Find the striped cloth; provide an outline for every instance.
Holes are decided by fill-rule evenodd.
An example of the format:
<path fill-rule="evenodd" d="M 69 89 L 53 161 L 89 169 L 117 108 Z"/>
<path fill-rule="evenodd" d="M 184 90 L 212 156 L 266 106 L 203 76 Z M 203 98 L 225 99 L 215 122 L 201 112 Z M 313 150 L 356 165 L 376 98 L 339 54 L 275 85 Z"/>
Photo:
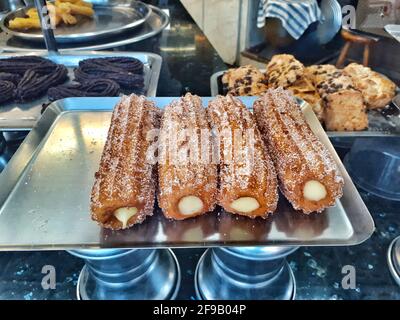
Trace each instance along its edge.
<path fill-rule="evenodd" d="M 266 18 L 268 17 L 277 18 L 281 20 L 283 26 L 291 36 L 297 40 L 303 34 L 311 23 L 322 20 L 322 16 L 321 11 L 316 0 L 260 0 L 259 5 L 257 21 L 257 27 L 260 28 L 264 27 Z"/>

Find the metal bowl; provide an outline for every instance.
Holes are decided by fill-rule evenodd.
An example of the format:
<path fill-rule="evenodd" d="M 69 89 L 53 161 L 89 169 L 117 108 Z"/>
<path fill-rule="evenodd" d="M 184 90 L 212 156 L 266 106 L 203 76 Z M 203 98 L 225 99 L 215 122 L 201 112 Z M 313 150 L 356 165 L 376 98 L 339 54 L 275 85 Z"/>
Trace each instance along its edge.
<path fill-rule="evenodd" d="M 400 137 L 369 137 L 356 139 L 350 151 L 346 156 L 344 162 L 346 167 L 354 182 L 363 189 L 375 195 L 389 200 L 400 201 Z"/>
<path fill-rule="evenodd" d="M 149 6 L 139 1 L 127 0 L 106 0 L 102 1 L 94 1 L 94 7 L 95 13 L 93 18 L 79 17 L 80 19 L 76 25 L 59 25 L 54 30 L 55 38 L 58 43 L 70 43 L 83 42 L 97 40 L 114 36 L 136 28 L 143 24 L 147 20 L 151 14 L 152 10 Z M 5 32 L 12 36 L 28 41 L 45 41 L 41 30 L 12 30 L 8 27 L 9 21 L 17 17 L 26 17 L 25 13 L 30 7 L 26 7 L 15 10 L 5 15 L 0 22 L 0 28 Z"/>

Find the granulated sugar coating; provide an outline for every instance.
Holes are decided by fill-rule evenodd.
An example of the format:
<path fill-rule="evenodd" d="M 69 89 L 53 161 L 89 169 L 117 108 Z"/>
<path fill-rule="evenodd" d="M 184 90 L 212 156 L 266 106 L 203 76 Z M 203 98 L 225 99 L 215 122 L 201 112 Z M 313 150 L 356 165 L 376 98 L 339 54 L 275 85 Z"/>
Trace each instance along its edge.
<path fill-rule="evenodd" d="M 173 102 L 166 107 L 163 115 L 160 133 L 160 157 L 158 170 L 159 178 L 159 204 L 166 217 L 180 220 L 212 211 L 216 204 L 217 180 L 217 165 L 211 161 L 211 144 L 210 129 L 205 110 L 199 97 L 188 93 L 183 97 Z M 185 207 L 192 205 L 193 212 L 184 214 L 179 206 L 180 201 L 186 197 L 190 197 L 184 203 Z"/>
<path fill-rule="evenodd" d="M 156 187 L 155 166 L 146 161 L 146 153 L 151 142 L 146 139 L 149 131 L 159 128 L 160 112 L 156 107 L 143 96 L 134 95 L 123 96 L 114 109 L 107 138 L 101 159 L 99 169 L 95 176 L 95 182 L 92 190 L 91 201 L 91 208 L 92 218 L 99 222 L 102 226 L 116 230 L 122 228 L 123 224 L 114 216 L 115 210 L 122 208 L 137 208 L 137 213 L 129 219 L 126 228 L 136 223 L 140 223 L 149 215 L 153 214 Z"/>
<path fill-rule="evenodd" d="M 219 203 L 226 211 L 244 215 L 254 218 L 259 216 L 265 218 L 276 209 L 278 199 L 276 174 L 272 162 L 264 145 L 252 114 L 237 98 L 227 94 L 226 97 L 218 96 L 208 104 L 208 114 L 214 131 L 214 144 L 218 149 L 220 156 L 220 176 Z M 249 212 L 238 211 L 232 203 L 239 198 L 245 198 L 245 202 L 249 208 Z M 258 203 L 259 207 L 250 211 L 251 206 L 258 204 L 248 198 L 254 198 Z"/>
<path fill-rule="evenodd" d="M 254 111 L 258 125 L 268 146 L 277 171 L 281 190 L 296 210 L 301 210 L 305 213 L 320 212 L 327 207 L 334 205 L 336 199 L 342 197 L 342 190 L 344 181 L 340 174 L 335 162 L 327 149 L 314 134 L 306 122 L 299 106 L 288 91 L 280 89 L 270 89 L 254 103 Z M 316 194 L 323 194 L 318 201 L 306 199 L 304 195 L 306 182 L 315 187 L 310 189 L 317 190 Z M 324 187 L 327 194 L 323 198 L 324 192 L 320 192 L 319 183 Z"/>

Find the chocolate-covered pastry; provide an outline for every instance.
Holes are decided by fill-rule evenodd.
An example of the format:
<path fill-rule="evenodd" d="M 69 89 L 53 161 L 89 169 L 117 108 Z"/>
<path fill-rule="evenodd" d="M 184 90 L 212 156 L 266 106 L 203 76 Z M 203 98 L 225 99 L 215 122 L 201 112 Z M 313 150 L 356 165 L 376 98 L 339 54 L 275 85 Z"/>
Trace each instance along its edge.
<path fill-rule="evenodd" d="M 39 65 L 44 65 L 51 66 L 56 64 L 51 61 L 42 57 L 34 56 L 22 56 L 20 57 L 15 57 L 3 59 L 0 59 L 0 72 L 10 73 L 15 74 L 24 75 L 26 72 L 28 70 Z"/>
<path fill-rule="evenodd" d="M 128 72 L 136 74 L 143 74 L 143 69 L 144 65 L 141 61 L 135 58 L 129 57 L 107 57 L 105 58 L 96 58 L 86 59 L 79 62 L 79 67 L 93 66 L 97 66 L 98 68 L 122 72 Z"/>
<path fill-rule="evenodd" d="M 14 96 L 15 85 L 12 82 L 8 81 L 0 80 L 0 103 L 2 103 L 11 100 Z"/>
<path fill-rule="evenodd" d="M 53 87 L 48 90 L 48 96 L 50 101 L 53 101 L 65 98 L 72 97 L 85 97 L 118 96 L 120 90 L 120 86 L 114 81 L 106 79 L 100 79 L 96 80 L 92 80 L 84 83 L 85 84 L 77 83 L 61 85 Z"/>
<path fill-rule="evenodd" d="M 137 91 L 143 89 L 144 85 L 143 68 L 143 63 L 137 59 L 126 57 L 113 57 L 109 58 L 102 58 L 88 59 L 84 60 L 79 63 L 79 68 L 75 69 L 74 72 L 76 81 L 83 83 L 95 79 L 99 79 L 99 78 L 112 80 L 118 83 L 122 89 L 128 89 Z"/>
<path fill-rule="evenodd" d="M 0 72 L 0 80 L 4 81 L 8 81 L 14 83 L 12 84 L 17 85 L 20 81 L 22 78 L 22 76 L 18 74 L 8 73 L 4 72 Z"/>
<path fill-rule="evenodd" d="M 66 66 L 54 64 L 50 65 L 46 64 L 41 64 L 28 70 L 24 75 L 18 85 L 15 91 L 15 95 L 17 100 L 22 102 L 31 100 L 36 98 L 40 96 L 48 90 L 52 86 L 64 83 L 68 78 Z"/>

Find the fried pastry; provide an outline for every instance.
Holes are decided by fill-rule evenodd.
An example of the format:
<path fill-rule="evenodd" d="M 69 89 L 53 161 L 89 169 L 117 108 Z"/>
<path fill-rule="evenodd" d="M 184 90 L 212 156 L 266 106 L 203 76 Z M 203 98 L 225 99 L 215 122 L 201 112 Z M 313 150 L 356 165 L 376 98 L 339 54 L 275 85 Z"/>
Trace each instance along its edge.
<path fill-rule="evenodd" d="M 14 97 L 15 84 L 13 82 L 5 80 L 0 80 L 0 104 L 6 102 L 10 100 Z"/>
<path fill-rule="evenodd" d="M 210 102 L 207 111 L 211 122 L 214 135 L 214 144 L 220 157 L 220 183 L 218 199 L 219 204 L 228 212 L 253 218 L 258 217 L 266 217 L 276 209 L 278 199 L 276 174 L 271 160 L 268 155 L 255 121 L 250 111 L 245 107 L 241 101 L 228 94 L 226 97 L 218 96 Z"/>
<path fill-rule="evenodd" d="M 288 91 L 281 89 L 269 89 L 266 94 L 259 98 L 253 105 L 258 125 L 268 146 L 278 174 L 280 189 L 285 196 L 296 210 L 301 210 L 306 214 L 313 212 L 321 212 L 326 208 L 335 204 L 336 199 L 341 197 L 344 180 L 341 176 L 336 164 L 328 150 L 318 139 L 307 124 L 299 106 Z"/>
<path fill-rule="evenodd" d="M 49 88 L 48 92 L 48 96 L 50 101 L 54 101 L 70 97 L 111 97 L 118 96 L 120 89 L 119 85 L 115 82 L 111 80 L 105 79 L 99 79 L 95 80 L 89 81 L 83 84 L 79 83 L 70 83 L 61 85 L 54 87 Z"/>
<path fill-rule="evenodd" d="M 108 134 L 101 158 L 99 170 L 95 173 L 95 180 L 91 195 L 91 211 L 92 219 L 98 222 L 101 226 L 115 230 L 128 228 L 143 221 L 146 217 L 153 215 L 156 185 L 155 179 L 156 173 L 154 164 L 148 156 L 149 145 L 153 142 L 148 138 L 150 134 L 159 127 L 159 111 L 152 102 L 147 101 L 144 96 L 131 95 L 123 96 L 114 109 Z"/>
<path fill-rule="evenodd" d="M 396 84 L 387 78 L 380 74 L 371 70 L 371 69 L 362 65 L 356 63 L 352 63 L 343 69 L 344 74 L 350 77 L 353 81 L 355 88 L 362 92 L 364 100 L 369 110 L 370 109 L 379 109 L 384 107 L 390 103 L 396 93 Z"/>
<path fill-rule="evenodd" d="M 200 215 L 215 209 L 217 188 L 217 166 L 212 162 L 210 126 L 200 98 L 188 93 L 183 97 L 173 102 L 166 107 L 163 115 L 160 134 L 159 167 L 158 171 L 159 181 L 159 192 L 158 203 L 167 218 L 180 220 Z"/>

